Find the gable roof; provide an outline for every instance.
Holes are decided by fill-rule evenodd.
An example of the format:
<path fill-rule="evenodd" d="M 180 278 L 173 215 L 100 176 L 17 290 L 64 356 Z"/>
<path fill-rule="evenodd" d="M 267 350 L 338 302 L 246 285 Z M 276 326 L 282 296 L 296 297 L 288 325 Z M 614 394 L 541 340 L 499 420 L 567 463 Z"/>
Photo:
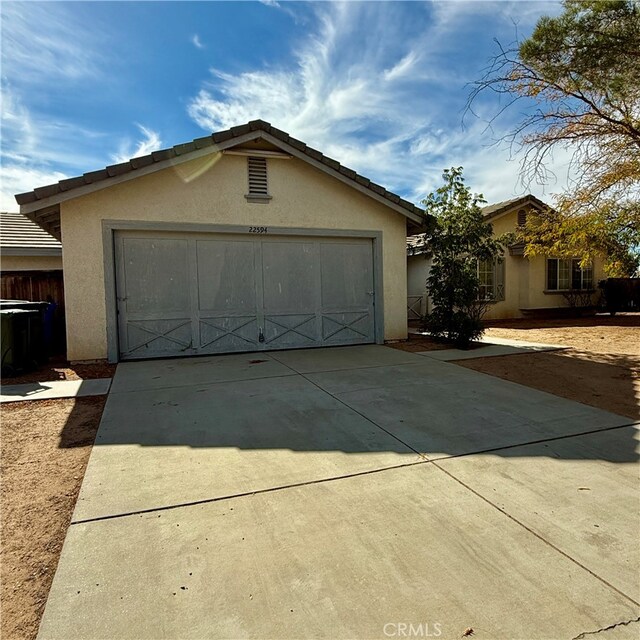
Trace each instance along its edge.
<path fill-rule="evenodd" d="M 58 256 L 62 254 L 62 245 L 58 240 L 20 213 L 11 212 L 0 212 L 0 250 L 5 255 Z"/>
<path fill-rule="evenodd" d="M 262 120 L 255 120 L 243 125 L 219 132 L 143 156 L 96 171 L 48 185 L 14 196 L 21 207 L 21 212 L 56 237 L 60 237 L 60 203 L 103 188 L 180 163 L 258 139 L 268 142 L 285 152 L 306 162 L 404 215 L 415 231 L 419 229 L 423 222 L 425 213 L 422 209 L 318 151 Z"/>
<path fill-rule="evenodd" d="M 482 212 L 486 219 L 493 219 L 516 208 L 531 205 L 540 210 L 549 209 L 549 205 L 545 203 L 531 194 L 527 194 L 527 195 L 496 203 L 482 208 Z"/>
<path fill-rule="evenodd" d="M 485 206 L 481 210 L 483 215 L 487 221 L 493 220 L 501 215 L 522 207 L 530 205 L 541 211 L 547 210 L 551 207 L 531 194 Z M 408 255 L 417 255 L 427 252 L 423 242 L 423 234 L 418 234 L 407 237 L 407 251 Z"/>

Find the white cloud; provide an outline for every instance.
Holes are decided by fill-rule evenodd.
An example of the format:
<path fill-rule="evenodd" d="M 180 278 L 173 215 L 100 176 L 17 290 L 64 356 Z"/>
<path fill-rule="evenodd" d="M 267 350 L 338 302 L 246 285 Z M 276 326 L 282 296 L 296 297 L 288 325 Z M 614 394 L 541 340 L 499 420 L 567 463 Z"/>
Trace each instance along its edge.
<path fill-rule="evenodd" d="M 56 80 L 80 81 L 88 77 L 95 78 L 99 73 L 101 58 L 98 45 L 102 38 L 99 25 L 94 23 L 90 32 L 76 17 L 77 10 L 72 11 L 59 3 L 17 2 L 3 2 L 0 6 L 0 13 L 2 21 L 2 56 L 3 76 L 12 78 L 14 82 L 21 85 L 36 86 L 42 82 L 49 83 Z M 34 24 L 47 26 L 43 29 L 34 28 Z"/>
<path fill-rule="evenodd" d="M 152 152 L 161 148 L 162 142 L 158 133 L 142 125 L 135 123 L 143 137 L 142 139 L 137 141 L 135 144 L 129 139 L 122 141 L 119 148 L 119 151 L 111 156 L 114 163 L 120 163 L 128 161 L 132 158 L 147 155 Z"/>
<path fill-rule="evenodd" d="M 19 211 L 19 207 L 13 195 L 33 190 L 36 186 L 42 186 L 58 182 L 68 176 L 61 172 L 48 170 L 15 163 L 7 165 L 3 163 L 2 170 L 2 186 L 0 190 L 0 207 L 2 211 Z"/>
<path fill-rule="evenodd" d="M 353 136 L 376 121 L 396 126 L 402 122 L 418 122 L 407 105 L 401 108 L 404 89 L 381 85 L 380 78 L 389 53 L 398 57 L 402 61 L 388 72 L 391 79 L 400 77 L 419 56 L 415 51 L 402 51 L 393 40 L 398 31 L 391 28 L 387 17 L 391 10 L 388 6 L 355 3 L 331 5 L 317 9 L 319 30 L 311 35 L 295 54 L 296 63 L 293 69 L 254 70 L 234 75 L 212 68 L 212 77 L 189 104 L 189 114 L 204 129 L 213 130 L 230 127 L 255 118 L 262 118 L 325 150 L 329 141 L 341 140 L 354 145 Z M 364 46 L 353 47 L 349 43 L 352 32 L 361 21 L 363 30 L 373 30 L 372 36 Z M 380 37 L 387 27 L 390 32 L 387 38 Z"/>
<path fill-rule="evenodd" d="M 418 53 L 415 51 L 410 51 L 392 67 L 384 72 L 383 76 L 386 81 L 391 81 L 408 76 L 415 70 L 415 66 L 419 59 Z"/>
<path fill-rule="evenodd" d="M 211 75 L 188 105 L 188 114 L 206 131 L 225 129 L 255 119 L 264 119 L 351 167 L 416 202 L 441 183 L 441 172 L 444 167 L 464 165 L 469 186 L 495 202 L 524 192 L 518 181 L 518 162 L 509 162 L 509 151 L 503 147 L 487 147 L 491 137 L 481 120 L 472 121 L 464 131 L 460 123 L 466 97 L 465 83 L 476 77 L 485 60 L 474 58 L 459 64 L 460 74 L 447 68 L 449 57 L 460 53 L 458 35 L 476 30 L 478 18 L 497 20 L 504 34 L 515 33 L 513 22 L 522 11 L 522 22 L 531 25 L 547 7 L 542 5 L 536 10 L 513 2 L 487 3 L 440 2 L 425 6 L 412 4 L 412 12 L 403 12 L 402 6 L 391 3 L 335 3 L 314 5 L 316 26 L 297 46 L 294 65 L 253 69 L 234 74 L 212 68 Z"/>
<path fill-rule="evenodd" d="M 32 119 L 28 111 L 16 95 L 5 87 L 2 93 L 1 111 L 2 129 L 2 155 L 16 161 L 24 161 L 35 147 L 35 134 Z"/>
<path fill-rule="evenodd" d="M 205 45 L 202 43 L 198 34 L 194 34 L 191 38 L 191 41 L 194 46 L 199 49 L 204 49 Z"/>

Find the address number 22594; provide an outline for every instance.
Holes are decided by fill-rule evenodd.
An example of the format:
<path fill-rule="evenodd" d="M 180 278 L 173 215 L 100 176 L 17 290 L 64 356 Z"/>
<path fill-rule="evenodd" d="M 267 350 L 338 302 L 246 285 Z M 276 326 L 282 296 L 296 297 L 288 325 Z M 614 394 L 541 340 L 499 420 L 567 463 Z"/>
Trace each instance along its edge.
<path fill-rule="evenodd" d="M 265 234 L 268 233 L 268 228 L 264 226 L 250 226 L 249 229 L 249 233 Z"/>

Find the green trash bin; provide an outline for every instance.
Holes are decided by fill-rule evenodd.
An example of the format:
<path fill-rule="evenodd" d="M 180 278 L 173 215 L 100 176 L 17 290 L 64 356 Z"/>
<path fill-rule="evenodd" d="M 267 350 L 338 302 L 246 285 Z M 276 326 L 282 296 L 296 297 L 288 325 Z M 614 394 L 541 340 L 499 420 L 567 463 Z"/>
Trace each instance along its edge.
<path fill-rule="evenodd" d="M 1 361 L 2 377 L 15 375 L 23 371 L 35 368 L 40 363 L 46 360 L 41 312 L 36 309 L 12 309 L 0 308 L 0 333 L 1 341 L 0 345 L 2 356 Z"/>

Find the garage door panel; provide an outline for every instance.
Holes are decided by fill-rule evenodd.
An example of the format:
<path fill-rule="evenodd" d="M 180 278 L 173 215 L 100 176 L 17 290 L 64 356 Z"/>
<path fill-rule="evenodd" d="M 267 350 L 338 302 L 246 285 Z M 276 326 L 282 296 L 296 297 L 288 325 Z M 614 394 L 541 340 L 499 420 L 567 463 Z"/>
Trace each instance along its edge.
<path fill-rule="evenodd" d="M 262 250 L 264 310 L 265 314 L 272 315 L 291 313 L 315 313 L 317 306 L 317 291 L 319 282 L 318 247 L 311 242 L 271 242 L 262 242 Z"/>
<path fill-rule="evenodd" d="M 321 243 L 322 292 L 322 305 L 323 311 L 333 310 L 340 311 L 368 308 L 373 294 L 372 249 L 370 242 L 362 243 Z"/>
<path fill-rule="evenodd" d="M 203 353 L 216 353 L 257 350 L 261 347 L 258 338 L 259 333 L 256 316 L 241 316 L 233 317 L 226 316 L 222 317 L 214 317 L 200 318 L 199 344 L 198 349 Z"/>
<path fill-rule="evenodd" d="M 256 304 L 255 260 L 255 243 L 247 241 L 200 240 L 196 241 L 198 301 L 199 309 L 202 315 L 221 315 L 222 311 L 231 315 L 245 313 L 255 316 Z"/>
<path fill-rule="evenodd" d="M 137 314 L 157 317 L 168 312 L 182 312 L 190 306 L 188 250 L 188 243 L 185 239 L 141 238 L 125 238 L 123 240 L 122 250 L 124 263 L 125 291 L 124 299 L 128 316 L 133 317 Z"/>
<path fill-rule="evenodd" d="M 192 350 L 192 331 L 190 318 L 185 317 L 176 319 L 135 320 L 126 323 L 126 339 L 127 357 L 136 358 L 143 358 L 158 357 L 180 353 L 184 353 Z"/>
<path fill-rule="evenodd" d="M 322 338 L 325 345 L 355 344 L 375 341 L 374 292 L 372 243 L 366 241 L 359 242 L 325 243 L 321 244 L 321 257 L 322 297 L 321 304 L 322 326 Z"/>
<path fill-rule="evenodd" d="M 341 313 L 335 313 L 323 314 L 322 318 L 323 338 L 324 343 L 328 345 L 371 341 L 372 329 L 371 315 L 369 309 L 364 309 L 360 311 Z"/>
<path fill-rule="evenodd" d="M 319 346 L 321 342 L 318 329 L 318 319 L 315 313 L 309 314 L 282 314 L 275 316 L 265 316 L 264 329 L 265 348 L 278 349 L 308 347 Z"/>

